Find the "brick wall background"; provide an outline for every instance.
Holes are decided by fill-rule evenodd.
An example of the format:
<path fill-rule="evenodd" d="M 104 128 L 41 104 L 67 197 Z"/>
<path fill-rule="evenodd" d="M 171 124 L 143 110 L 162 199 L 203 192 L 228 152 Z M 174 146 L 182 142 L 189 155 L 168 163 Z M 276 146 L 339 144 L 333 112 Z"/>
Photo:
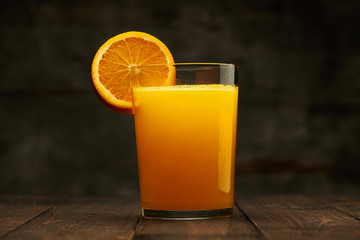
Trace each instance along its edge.
<path fill-rule="evenodd" d="M 159 38 L 168 46 L 177 62 L 228 62 L 240 65 L 240 91 L 237 148 L 236 188 L 239 193 L 288 193 L 292 192 L 315 193 L 360 193 L 360 48 L 358 8 L 358 1 L 315 0 L 291 1 L 274 0 L 200 1 L 188 0 L 176 2 L 135 0 L 114 1 L 46 1 L 0 1 L 0 194 L 117 195 L 136 195 L 138 191 L 136 151 L 133 116 L 118 114 L 107 109 L 97 100 L 91 87 L 90 67 L 93 56 L 101 44 L 114 35 L 131 30 L 145 31 Z"/>

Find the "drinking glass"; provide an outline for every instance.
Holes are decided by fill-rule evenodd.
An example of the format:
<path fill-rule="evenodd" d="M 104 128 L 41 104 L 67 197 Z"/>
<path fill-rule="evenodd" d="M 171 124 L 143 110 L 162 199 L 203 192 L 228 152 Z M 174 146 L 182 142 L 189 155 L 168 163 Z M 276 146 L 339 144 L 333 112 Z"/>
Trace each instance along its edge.
<path fill-rule="evenodd" d="M 133 86 L 133 95 L 135 110 L 135 124 L 141 203 L 142 216 L 151 219 L 169 219 L 178 220 L 229 217 L 233 214 L 234 191 L 234 173 L 237 117 L 238 89 L 236 78 L 238 69 L 232 64 L 194 63 L 174 64 L 176 75 L 174 83 L 169 86 L 155 86 L 151 87 Z"/>

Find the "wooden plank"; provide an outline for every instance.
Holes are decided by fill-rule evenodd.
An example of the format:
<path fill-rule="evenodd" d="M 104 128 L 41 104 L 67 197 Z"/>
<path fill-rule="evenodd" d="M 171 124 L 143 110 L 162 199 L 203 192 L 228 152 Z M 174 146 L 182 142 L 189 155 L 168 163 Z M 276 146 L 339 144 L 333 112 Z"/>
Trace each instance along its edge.
<path fill-rule="evenodd" d="M 360 201 L 350 201 L 352 202 L 342 203 L 333 204 L 334 207 L 343 212 L 351 216 L 360 221 Z"/>
<path fill-rule="evenodd" d="M 267 237 L 271 239 L 290 239 L 294 240 L 299 239 L 360 239 L 360 222 L 353 218 L 341 212 L 335 208 L 330 206 L 330 204 L 347 201 L 346 197 L 308 197 L 300 195 L 294 195 L 288 196 L 284 195 L 282 196 L 269 196 L 247 197 L 239 197 L 237 201 L 240 207 L 258 229 Z"/>
<path fill-rule="evenodd" d="M 4 239 L 92 239 L 127 239 L 131 238 L 140 215 L 140 210 L 138 201 L 131 201 L 116 199 L 74 199 L 65 203 L 57 205 L 17 230 L 5 236 Z"/>
<path fill-rule="evenodd" d="M 245 240 L 264 239 L 260 232 L 251 224 L 238 208 L 234 207 L 234 216 L 231 218 L 223 219 L 201 220 L 184 221 L 158 220 L 149 220 L 141 218 L 135 230 L 134 240 L 149 239 L 204 239 L 208 240 L 215 239 L 243 239 Z"/>
<path fill-rule="evenodd" d="M 49 210 L 52 206 L 41 204 L 24 203 L 14 202 L 10 204 L 6 202 L 0 202 L 0 238 L 14 231 L 23 225 L 27 223 L 43 213 Z"/>

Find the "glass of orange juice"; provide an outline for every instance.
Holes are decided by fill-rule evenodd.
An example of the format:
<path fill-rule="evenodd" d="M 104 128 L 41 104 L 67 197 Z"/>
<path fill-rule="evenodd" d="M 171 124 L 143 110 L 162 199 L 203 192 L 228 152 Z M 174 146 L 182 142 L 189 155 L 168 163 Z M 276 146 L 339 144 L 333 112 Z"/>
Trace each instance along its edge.
<path fill-rule="evenodd" d="M 238 94 L 238 88 L 236 78 L 237 67 L 231 64 L 192 63 L 174 64 L 176 71 L 176 78 L 173 84 L 169 86 L 161 86 L 145 87 L 137 86 L 133 87 L 133 98 L 135 109 L 135 123 L 142 212 L 143 217 L 153 219 L 201 219 L 227 217 L 232 216 L 234 197 L 234 176 Z"/>

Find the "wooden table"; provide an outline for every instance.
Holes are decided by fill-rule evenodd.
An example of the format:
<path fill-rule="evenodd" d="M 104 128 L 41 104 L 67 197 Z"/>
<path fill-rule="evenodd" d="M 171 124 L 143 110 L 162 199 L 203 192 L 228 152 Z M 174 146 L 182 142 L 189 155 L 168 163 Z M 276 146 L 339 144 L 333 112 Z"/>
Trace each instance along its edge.
<path fill-rule="evenodd" d="M 43 197 L 0 197 L 0 239 L 118 239 L 210 239 L 316 239 L 360 239 L 360 197 L 348 196 L 315 196 L 293 195 L 273 195 L 271 196 L 237 196 L 234 217 L 226 219 L 186 221 L 170 221 L 148 220 L 140 218 L 139 199 L 113 198 L 72 198 L 74 199 Z"/>

